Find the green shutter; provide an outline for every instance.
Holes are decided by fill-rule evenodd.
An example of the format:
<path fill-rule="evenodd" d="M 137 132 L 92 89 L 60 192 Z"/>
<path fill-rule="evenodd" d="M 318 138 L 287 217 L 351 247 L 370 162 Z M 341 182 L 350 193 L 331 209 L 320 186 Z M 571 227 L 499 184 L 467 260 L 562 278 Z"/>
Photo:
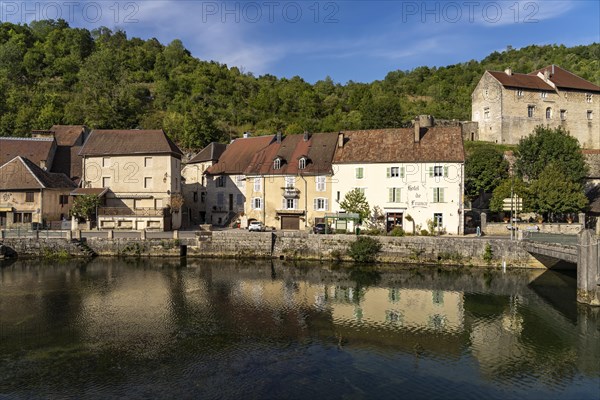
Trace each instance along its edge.
<path fill-rule="evenodd" d="M 392 168 L 388 167 L 386 173 L 386 177 L 389 178 L 391 177 L 391 169 Z"/>
<path fill-rule="evenodd" d="M 429 169 L 429 177 L 433 177 L 434 175 L 434 168 L 430 166 Z"/>
<path fill-rule="evenodd" d="M 444 165 L 443 172 L 444 177 L 448 177 L 448 168 L 449 167 L 445 166 Z"/>
<path fill-rule="evenodd" d="M 401 167 L 400 170 L 400 177 L 403 178 L 405 177 L 405 167 Z"/>
<path fill-rule="evenodd" d="M 442 203 L 444 202 L 444 188 L 440 188 L 439 191 L 439 202 Z"/>
<path fill-rule="evenodd" d="M 393 202 L 393 190 L 395 189 L 391 188 L 388 188 L 388 202 L 391 203 Z"/>
<path fill-rule="evenodd" d="M 396 188 L 395 191 L 395 202 L 397 203 L 401 202 L 401 198 L 400 200 L 401 194 L 401 190 L 400 188 Z"/>

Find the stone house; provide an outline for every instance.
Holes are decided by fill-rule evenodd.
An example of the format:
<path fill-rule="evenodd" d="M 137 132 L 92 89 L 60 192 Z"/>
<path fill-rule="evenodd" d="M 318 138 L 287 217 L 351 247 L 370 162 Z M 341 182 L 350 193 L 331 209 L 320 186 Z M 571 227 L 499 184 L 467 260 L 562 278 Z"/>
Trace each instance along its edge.
<path fill-rule="evenodd" d="M 539 125 L 554 127 L 561 126 L 573 136 L 577 138 L 584 149 L 600 149 L 600 87 L 577 76 L 555 64 L 527 74 L 515 73 L 508 67 L 504 72 L 486 70 L 472 94 L 472 120 L 479 124 L 478 139 L 498 143 L 517 144 L 520 139 L 530 134 Z"/>
<path fill-rule="evenodd" d="M 48 130 L 36 130 L 32 131 L 32 137 L 54 139 L 56 143 L 56 149 L 54 158 L 49 168 L 51 172 L 59 173 L 63 173 L 71 178 L 74 182 L 78 184 L 81 177 L 82 169 L 82 165 L 81 158 L 78 154 L 89 133 L 88 128 L 82 125 L 54 125 Z"/>
<path fill-rule="evenodd" d="M 181 164 L 182 152 L 168 137 L 163 130 L 93 130 L 79 152 L 83 166 L 81 187 L 90 189 L 107 188 L 104 197 L 105 206 L 99 208 L 97 217 L 99 229 L 148 229 L 163 230 L 178 229 L 181 224 L 181 206 L 183 202 L 181 194 Z"/>
<path fill-rule="evenodd" d="M 324 222 L 325 215 L 331 209 L 331 179 L 333 175 L 332 161 L 337 139 L 337 133 L 324 133 L 310 134 L 306 133 L 302 135 L 291 135 L 283 136 L 279 133 L 272 142 L 260 152 L 256 153 L 246 171 L 247 182 L 246 189 L 246 218 L 248 222 L 255 220 L 262 221 L 265 225 L 279 229 L 304 230 L 311 228 L 317 223 Z"/>
<path fill-rule="evenodd" d="M 182 170 L 182 193 L 184 197 L 184 205 L 182 213 L 182 225 L 185 227 L 196 227 L 200 224 L 205 224 L 207 220 L 206 215 L 206 178 L 205 173 L 207 169 L 216 163 L 225 150 L 228 145 L 212 142 L 193 157 L 185 164 Z"/>
<path fill-rule="evenodd" d="M 388 129 L 340 132 L 333 161 L 334 178 L 332 182 L 332 211 L 342 211 L 340 204 L 348 192 L 356 188 L 363 192 L 371 209 L 378 206 L 388 231 L 398 225 L 408 232 L 412 231 L 413 224 L 427 230 L 427 220 L 436 221 L 440 229 L 452 234 L 462 234 L 464 209 L 463 202 L 465 156 L 461 126 L 435 126 L 432 116 L 421 116 L 415 122 L 414 128 Z M 408 215 L 415 221 L 409 223 Z"/>
<path fill-rule="evenodd" d="M 0 166 L 0 226 L 4 228 L 22 227 L 30 230 L 33 223 L 45 225 L 68 218 L 72 203 L 69 199 L 70 193 L 76 186 L 65 174 L 47 172 L 38 165 L 25 157 L 18 156 Z"/>
<path fill-rule="evenodd" d="M 0 137 L 0 166 L 19 156 L 27 159 L 42 169 L 48 171 L 51 169 L 57 152 L 57 144 L 54 137 L 34 138 L 10 137 Z"/>
<path fill-rule="evenodd" d="M 244 137 L 233 140 L 219 158 L 218 162 L 208 168 L 205 173 L 206 195 L 205 201 L 206 223 L 218 226 L 227 226 L 245 218 L 247 185 L 246 170 L 251 163 L 255 155 L 269 145 L 274 139 L 274 135 L 252 137 L 246 133 Z"/>

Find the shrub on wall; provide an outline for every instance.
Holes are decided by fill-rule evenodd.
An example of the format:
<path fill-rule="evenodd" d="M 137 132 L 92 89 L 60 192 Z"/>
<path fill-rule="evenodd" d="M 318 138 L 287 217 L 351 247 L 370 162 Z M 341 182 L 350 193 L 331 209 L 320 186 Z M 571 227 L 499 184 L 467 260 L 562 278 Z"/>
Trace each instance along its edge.
<path fill-rule="evenodd" d="M 349 246 L 348 254 L 354 261 L 362 263 L 367 263 L 374 262 L 378 253 L 380 252 L 382 246 L 380 242 L 376 239 L 372 237 L 365 236 L 361 236 L 354 242 Z"/>

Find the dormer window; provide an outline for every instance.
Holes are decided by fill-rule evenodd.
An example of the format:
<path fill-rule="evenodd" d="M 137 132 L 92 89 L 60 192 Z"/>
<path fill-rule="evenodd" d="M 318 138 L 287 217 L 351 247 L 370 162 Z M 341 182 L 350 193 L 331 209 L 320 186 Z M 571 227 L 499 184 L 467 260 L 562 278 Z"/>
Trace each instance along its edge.
<path fill-rule="evenodd" d="M 298 168 L 301 169 L 301 170 L 306 168 L 306 161 L 307 161 L 305 157 L 303 157 L 299 159 L 299 164 Z"/>
<path fill-rule="evenodd" d="M 276 170 L 281 169 L 281 158 L 276 158 L 273 163 L 273 169 Z"/>

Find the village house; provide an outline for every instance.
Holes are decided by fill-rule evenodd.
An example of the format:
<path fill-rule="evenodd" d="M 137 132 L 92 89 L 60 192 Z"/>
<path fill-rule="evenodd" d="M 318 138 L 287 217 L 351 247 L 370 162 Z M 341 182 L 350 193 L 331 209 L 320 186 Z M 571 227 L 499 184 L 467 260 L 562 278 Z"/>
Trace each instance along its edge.
<path fill-rule="evenodd" d="M 0 166 L 0 228 L 14 228 L 19 227 L 30 229 L 36 225 L 42 227 L 68 218 L 71 204 L 69 200 L 69 194 L 76 186 L 67 176 L 61 173 L 53 173 L 45 171 L 37 164 L 25 157 L 17 156 Z"/>
<path fill-rule="evenodd" d="M 255 154 L 246 171 L 247 182 L 246 187 L 246 219 L 249 223 L 254 220 L 261 221 L 267 226 L 279 229 L 304 230 L 324 221 L 325 215 L 331 208 L 331 179 L 333 172 L 331 163 L 337 140 L 337 133 L 325 133 L 281 136 L 280 132 L 269 145 Z"/>
<path fill-rule="evenodd" d="M 182 227 L 197 227 L 198 225 L 206 223 L 206 197 L 207 193 L 206 189 L 205 174 L 206 170 L 217 162 L 228 145 L 212 142 L 193 157 L 186 163 L 182 170 L 182 191 L 184 198 L 184 205 L 182 213 Z"/>
<path fill-rule="evenodd" d="M 527 74 L 515 73 L 508 67 L 504 72 L 486 70 L 472 94 L 472 120 L 478 123 L 478 140 L 508 144 L 517 144 L 520 139 L 532 133 L 535 127 L 541 125 L 553 127 L 561 126 L 577 139 L 583 149 L 600 149 L 600 87 L 577 76 L 555 64 Z"/>
<path fill-rule="evenodd" d="M 82 189 L 108 189 L 104 194 L 104 205 L 98 209 L 97 221 L 99 229 L 146 229 L 163 230 L 178 229 L 181 224 L 181 208 L 183 201 L 181 194 L 181 164 L 182 152 L 168 137 L 163 130 L 93 130 L 78 154 L 83 158 Z"/>
<path fill-rule="evenodd" d="M 465 154 L 460 126 L 435 127 L 432 116 L 420 116 L 415 121 L 414 128 L 340 132 L 333 161 L 334 178 L 332 182 L 333 201 L 331 209 L 337 212 L 344 211 L 340 205 L 347 193 L 356 188 L 363 192 L 371 209 L 378 207 L 388 231 L 398 226 L 409 232 L 414 228 L 428 229 L 428 220 L 437 224 L 436 230 L 453 234 L 463 234 L 463 199 Z"/>
<path fill-rule="evenodd" d="M 33 163 L 44 170 L 49 171 L 54 161 L 57 150 L 57 143 L 53 137 L 35 138 L 9 137 L 0 137 L 0 166 L 12 160 L 18 156 L 29 159 Z"/>
<path fill-rule="evenodd" d="M 205 208 L 206 216 L 205 223 L 217 226 L 227 226 L 238 221 L 245 220 L 245 210 L 247 183 L 245 172 L 255 155 L 271 143 L 274 137 L 273 135 L 252 137 L 246 133 L 244 137 L 233 140 L 219 158 L 218 162 L 213 165 L 206 170 L 206 189 Z"/>

